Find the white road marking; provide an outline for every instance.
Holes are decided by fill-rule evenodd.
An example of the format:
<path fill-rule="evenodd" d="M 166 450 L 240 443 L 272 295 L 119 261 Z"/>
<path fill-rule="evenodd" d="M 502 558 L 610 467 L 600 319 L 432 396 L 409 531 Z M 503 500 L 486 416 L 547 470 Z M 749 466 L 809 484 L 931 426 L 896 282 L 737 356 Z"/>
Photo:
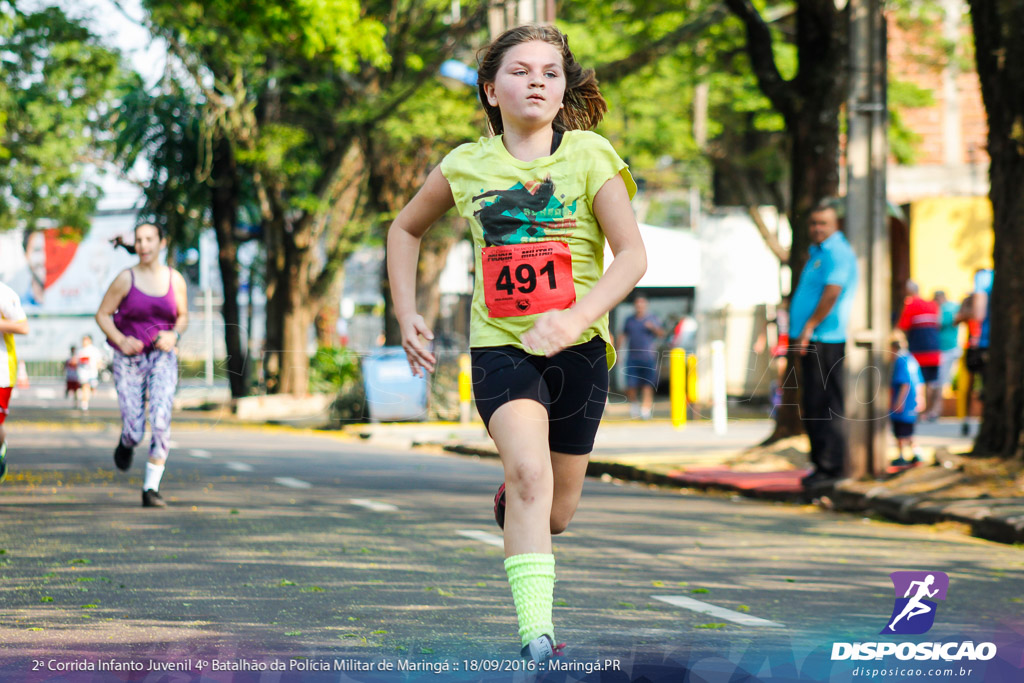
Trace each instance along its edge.
<path fill-rule="evenodd" d="M 233 471 L 240 472 L 251 472 L 255 469 L 250 465 L 245 463 L 235 462 L 230 462 L 226 464 L 227 468 Z"/>
<path fill-rule="evenodd" d="M 457 534 L 469 538 L 483 542 L 500 548 L 504 547 L 503 539 L 500 537 L 490 533 L 479 530 L 457 530 Z"/>
<path fill-rule="evenodd" d="M 208 459 L 212 458 L 212 454 L 208 451 L 200 449 L 190 449 L 187 454 L 193 457 L 203 459 Z"/>
<path fill-rule="evenodd" d="M 350 503 L 357 506 L 363 507 L 376 512 L 394 512 L 398 511 L 398 507 L 394 505 L 365 499 L 350 499 Z"/>
<path fill-rule="evenodd" d="M 57 390 L 53 389 L 40 388 L 35 390 L 35 398 L 45 400 L 52 400 L 57 398 L 58 396 Z"/>
<path fill-rule="evenodd" d="M 713 616 L 747 626 L 767 626 L 780 627 L 784 625 L 778 623 L 702 602 L 688 597 L 669 595 L 652 595 L 651 598 L 683 608 Z"/>
<path fill-rule="evenodd" d="M 304 481 L 289 477 L 277 477 L 273 480 L 280 485 L 297 489 L 307 489 L 312 487 L 312 484 Z"/>

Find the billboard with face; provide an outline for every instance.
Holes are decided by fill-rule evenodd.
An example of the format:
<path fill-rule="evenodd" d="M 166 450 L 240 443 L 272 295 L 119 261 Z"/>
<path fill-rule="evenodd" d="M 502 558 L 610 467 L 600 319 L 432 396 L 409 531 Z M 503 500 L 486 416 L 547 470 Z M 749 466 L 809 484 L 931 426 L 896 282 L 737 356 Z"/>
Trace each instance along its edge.
<path fill-rule="evenodd" d="M 11 287 L 21 296 L 23 305 L 29 316 L 94 314 L 106 289 L 120 271 L 134 264 L 137 259 L 122 249 L 115 249 L 110 240 L 121 234 L 130 242 L 135 220 L 134 213 L 96 216 L 89 232 L 81 238 L 66 229 L 54 228 L 0 232 L 0 279 Z"/>

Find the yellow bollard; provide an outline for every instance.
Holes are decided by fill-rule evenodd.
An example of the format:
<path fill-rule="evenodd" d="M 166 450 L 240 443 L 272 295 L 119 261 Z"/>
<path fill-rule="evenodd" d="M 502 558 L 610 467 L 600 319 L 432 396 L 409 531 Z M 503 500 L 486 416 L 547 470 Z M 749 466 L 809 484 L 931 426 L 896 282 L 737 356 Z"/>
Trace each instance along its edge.
<path fill-rule="evenodd" d="M 687 357 L 686 388 L 686 392 L 687 402 L 692 405 L 696 403 L 698 399 L 697 392 L 697 359 L 694 353 Z"/>
<path fill-rule="evenodd" d="M 968 380 L 972 378 L 967 371 L 965 358 L 962 356 L 959 363 L 957 378 L 956 402 L 957 418 L 962 419 L 966 417 L 967 411 L 967 404 L 969 399 L 971 388 Z"/>
<path fill-rule="evenodd" d="M 464 353 L 459 356 L 458 386 L 460 406 L 460 422 L 467 423 L 471 421 L 472 380 L 471 377 L 471 362 L 470 355 Z"/>
<path fill-rule="evenodd" d="M 671 421 L 674 428 L 680 429 L 685 428 L 687 419 L 686 410 L 686 354 L 683 349 L 675 348 L 670 351 L 670 403 Z"/>

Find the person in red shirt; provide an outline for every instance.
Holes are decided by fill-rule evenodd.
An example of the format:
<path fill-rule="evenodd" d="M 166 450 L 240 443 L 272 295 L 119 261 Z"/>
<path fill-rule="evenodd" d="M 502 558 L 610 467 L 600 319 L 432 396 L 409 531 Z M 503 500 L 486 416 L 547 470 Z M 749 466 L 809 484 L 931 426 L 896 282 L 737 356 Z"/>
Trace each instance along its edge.
<path fill-rule="evenodd" d="M 918 286 L 913 280 L 908 280 L 906 286 L 907 297 L 897 327 L 906 333 L 909 350 L 920 366 L 926 387 L 926 404 L 924 412 L 929 415 L 939 416 L 941 410 L 938 403 L 941 399 L 941 384 L 939 380 L 939 368 L 941 361 L 940 332 L 940 319 L 938 306 L 935 302 L 921 299 Z"/>

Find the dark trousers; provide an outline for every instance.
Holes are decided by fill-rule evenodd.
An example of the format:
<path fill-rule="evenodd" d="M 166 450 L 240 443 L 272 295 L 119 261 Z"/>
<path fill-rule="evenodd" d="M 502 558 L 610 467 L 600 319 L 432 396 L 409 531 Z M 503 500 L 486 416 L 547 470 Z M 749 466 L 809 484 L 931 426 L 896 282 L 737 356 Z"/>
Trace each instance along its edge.
<path fill-rule="evenodd" d="M 801 357 L 802 373 L 802 421 L 810 441 L 811 451 L 810 458 L 817 472 L 837 477 L 843 474 L 848 450 L 845 421 L 844 396 L 845 372 L 844 364 L 845 352 L 845 343 L 829 343 L 811 342 L 805 355 Z"/>

